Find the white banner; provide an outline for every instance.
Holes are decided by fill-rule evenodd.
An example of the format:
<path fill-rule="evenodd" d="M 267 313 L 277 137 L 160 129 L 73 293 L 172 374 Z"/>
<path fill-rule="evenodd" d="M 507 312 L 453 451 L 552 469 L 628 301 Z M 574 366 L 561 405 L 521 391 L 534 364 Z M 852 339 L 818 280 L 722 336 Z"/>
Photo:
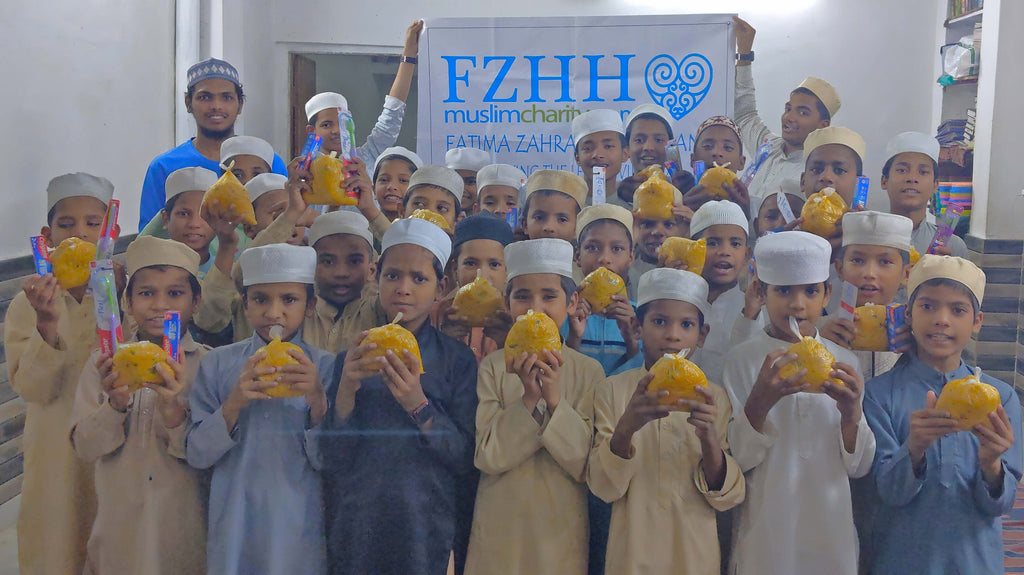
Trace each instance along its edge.
<path fill-rule="evenodd" d="M 551 18 L 444 19 L 428 20 L 420 42 L 418 130 L 417 152 L 429 164 L 443 164 L 445 151 L 461 146 L 488 150 L 495 162 L 516 165 L 527 173 L 546 168 L 580 172 L 574 159 L 571 120 L 591 109 L 610 108 L 624 116 L 642 103 L 656 103 L 668 109 L 675 119 L 674 130 L 681 153 L 692 151 L 694 131 L 702 121 L 713 115 L 732 115 L 734 92 L 734 39 L 730 15 L 674 15 L 662 16 Z M 633 172 L 627 162 L 620 177 Z M 688 153 L 681 160 L 688 165 Z"/>

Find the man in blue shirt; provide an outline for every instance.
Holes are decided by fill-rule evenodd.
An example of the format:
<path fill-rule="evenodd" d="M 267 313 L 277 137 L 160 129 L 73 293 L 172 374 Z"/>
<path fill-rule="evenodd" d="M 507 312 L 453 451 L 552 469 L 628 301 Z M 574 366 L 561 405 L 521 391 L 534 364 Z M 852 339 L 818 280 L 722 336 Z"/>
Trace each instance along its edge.
<path fill-rule="evenodd" d="M 202 167 L 220 174 L 220 146 L 223 141 L 235 135 L 234 128 L 236 119 L 241 112 L 245 99 L 236 69 L 229 62 L 211 58 L 191 66 L 187 74 L 188 82 L 185 98 L 186 109 L 194 117 L 197 128 L 197 135 L 178 146 L 156 157 L 149 165 L 144 181 L 140 206 L 139 231 L 165 206 L 165 182 L 170 173 L 184 167 Z M 272 169 L 275 174 L 287 175 L 286 165 L 280 157 L 275 154 Z"/>

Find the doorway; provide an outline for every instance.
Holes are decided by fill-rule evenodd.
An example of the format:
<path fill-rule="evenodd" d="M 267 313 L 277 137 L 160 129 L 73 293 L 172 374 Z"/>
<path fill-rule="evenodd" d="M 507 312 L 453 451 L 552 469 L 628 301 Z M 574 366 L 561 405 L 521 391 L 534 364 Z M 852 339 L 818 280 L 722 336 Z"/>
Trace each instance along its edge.
<path fill-rule="evenodd" d="M 316 93 L 330 91 L 341 93 L 346 97 L 354 119 L 357 145 L 362 145 L 373 128 L 382 110 L 385 95 L 389 94 L 401 57 L 391 54 L 346 54 L 290 53 L 292 79 L 290 94 L 291 120 L 291 157 L 297 156 L 305 143 L 307 122 L 304 109 L 305 102 Z M 417 118 L 417 80 L 414 74 L 402 127 L 396 144 L 415 151 Z"/>

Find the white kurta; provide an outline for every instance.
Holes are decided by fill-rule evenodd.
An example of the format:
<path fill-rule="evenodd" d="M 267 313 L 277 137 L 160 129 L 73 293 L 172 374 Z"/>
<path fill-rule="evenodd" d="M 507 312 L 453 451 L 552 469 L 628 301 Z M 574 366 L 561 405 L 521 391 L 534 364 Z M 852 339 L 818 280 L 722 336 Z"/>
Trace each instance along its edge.
<path fill-rule="evenodd" d="M 588 467 L 588 483 L 596 496 L 613 503 L 605 572 L 618 575 L 635 574 L 717 575 L 721 569 L 715 512 L 730 509 L 742 501 L 745 491 L 744 477 L 735 460 L 726 453 L 726 471 L 723 485 L 717 492 L 709 489 L 702 470 L 702 449 L 694 426 L 687 421 L 690 413 L 676 412 L 660 420 L 649 422 L 632 437 L 630 459 L 624 459 L 611 452 L 610 441 L 617 424 L 647 370 L 641 367 L 608 378 L 599 385 L 595 395 L 595 439 Z M 725 390 L 711 383 L 709 389 L 715 398 L 718 411 L 715 429 L 723 450 L 728 450 L 726 434 L 731 408 Z"/>
<path fill-rule="evenodd" d="M 745 302 L 745 296 L 738 285 L 721 294 L 712 304 L 710 312 L 705 323 L 711 327 L 703 346 L 694 353 L 691 360 L 698 365 L 710 381 L 722 381 L 725 354 L 729 350 L 734 326 L 741 315 Z"/>
<path fill-rule="evenodd" d="M 800 175 L 804 170 L 804 158 L 802 149 L 796 150 L 787 155 L 783 150 L 784 140 L 769 129 L 758 113 L 751 66 L 737 66 L 735 74 L 735 120 L 740 130 L 743 148 L 747 166 L 752 166 L 756 161 L 757 149 L 766 138 L 771 145 L 771 151 L 748 187 L 751 198 L 761 198 L 777 192 L 781 186 L 787 191 L 799 190 Z M 760 205 L 760 202 L 751 201 L 751 205 Z"/>
<path fill-rule="evenodd" d="M 724 383 L 734 407 L 734 417 L 729 429 L 729 441 L 733 455 L 746 474 L 748 499 L 739 507 L 738 531 L 731 566 L 734 573 L 773 573 L 793 575 L 857 574 L 857 540 L 853 522 L 849 479 L 863 476 L 869 472 L 875 452 L 875 439 L 865 419 L 860 419 L 854 452 L 848 454 L 843 445 L 839 412 L 834 401 L 825 394 L 801 393 L 782 398 L 769 412 L 762 433 L 754 430 L 745 415 L 744 408 L 764 359 L 772 351 L 788 348 L 791 344 L 763 332 L 733 349 L 726 356 Z M 838 360 L 858 368 L 857 359 L 849 350 L 816 336 Z"/>

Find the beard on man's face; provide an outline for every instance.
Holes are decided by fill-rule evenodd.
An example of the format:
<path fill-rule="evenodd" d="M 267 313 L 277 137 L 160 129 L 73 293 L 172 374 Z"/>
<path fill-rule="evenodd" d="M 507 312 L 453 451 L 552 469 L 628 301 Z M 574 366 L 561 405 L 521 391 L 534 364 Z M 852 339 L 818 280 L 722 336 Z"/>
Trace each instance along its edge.
<path fill-rule="evenodd" d="M 232 125 L 222 130 L 212 130 L 199 126 L 199 131 L 204 138 L 216 141 L 222 141 L 232 136 L 234 132 L 234 123 Z"/>

